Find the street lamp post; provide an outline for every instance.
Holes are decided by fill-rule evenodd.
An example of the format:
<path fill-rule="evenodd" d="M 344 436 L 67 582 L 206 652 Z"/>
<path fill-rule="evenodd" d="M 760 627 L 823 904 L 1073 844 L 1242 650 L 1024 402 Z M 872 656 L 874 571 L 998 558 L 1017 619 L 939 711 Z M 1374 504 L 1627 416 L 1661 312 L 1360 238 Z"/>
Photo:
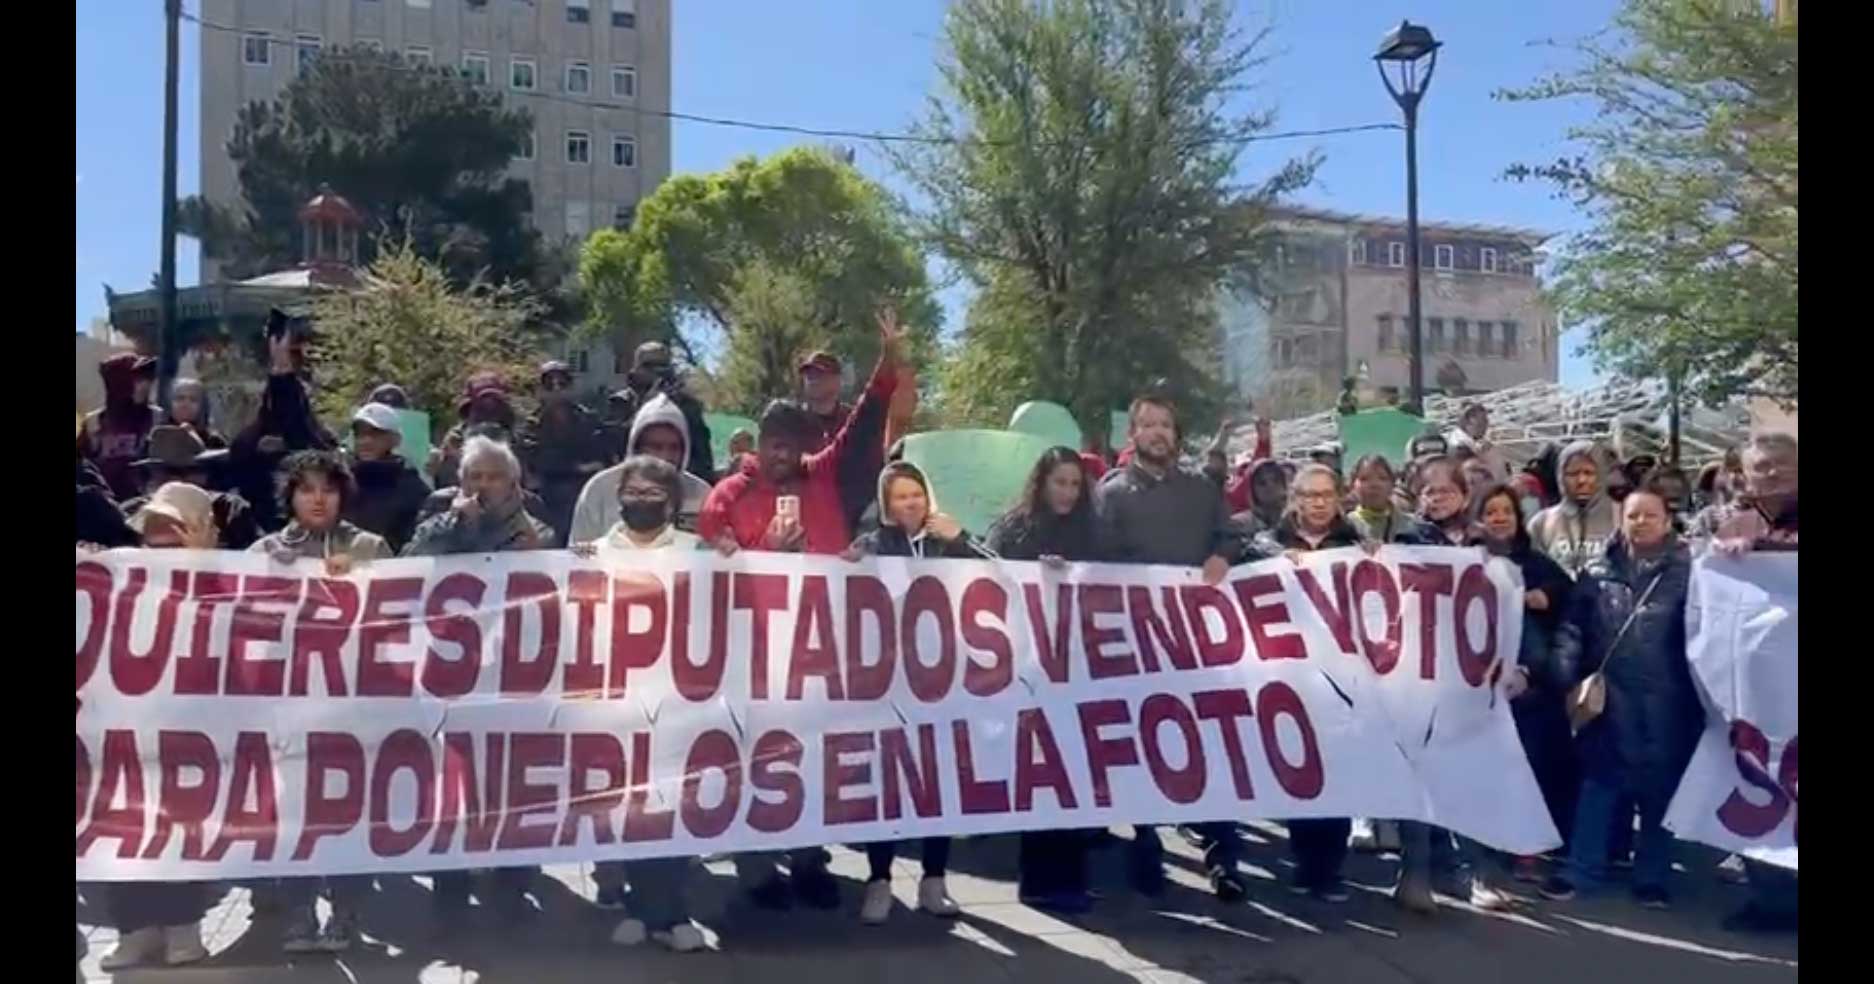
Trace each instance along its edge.
<path fill-rule="evenodd" d="M 1410 340 L 1410 401 L 1407 410 L 1421 417 L 1424 411 L 1424 379 L 1420 271 L 1420 242 L 1417 205 L 1416 132 L 1418 106 L 1435 70 L 1440 44 L 1426 27 L 1403 21 L 1384 37 L 1374 58 L 1386 89 L 1404 113 L 1406 138 L 1408 309 Z M 1386 70 L 1389 62 L 1395 66 L 1398 82 Z M 1425 65 L 1421 76 L 1419 69 L 1422 61 Z"/>

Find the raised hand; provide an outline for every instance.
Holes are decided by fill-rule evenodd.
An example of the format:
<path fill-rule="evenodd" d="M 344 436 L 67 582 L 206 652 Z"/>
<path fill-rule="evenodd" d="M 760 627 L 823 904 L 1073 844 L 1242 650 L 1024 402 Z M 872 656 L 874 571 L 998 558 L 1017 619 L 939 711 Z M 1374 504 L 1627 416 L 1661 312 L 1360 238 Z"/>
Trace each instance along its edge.
<path fill-rule="evenodd" d="M 930 534 L 944 541 L 954 541 L 962 535 L 962 528 L 959 522 L 949 515 L 941 513 L 933 513 L 926 519 L 925 528 Z"/>
<path fill-rule="evenodd" d="M 880 333 L 881 356 L 889 365 L 896 366 L 905 364 L 909 331 L 900 324 L 898 311 L 894 303 L 888 302 L 879 306 L 876 317 Z"/>

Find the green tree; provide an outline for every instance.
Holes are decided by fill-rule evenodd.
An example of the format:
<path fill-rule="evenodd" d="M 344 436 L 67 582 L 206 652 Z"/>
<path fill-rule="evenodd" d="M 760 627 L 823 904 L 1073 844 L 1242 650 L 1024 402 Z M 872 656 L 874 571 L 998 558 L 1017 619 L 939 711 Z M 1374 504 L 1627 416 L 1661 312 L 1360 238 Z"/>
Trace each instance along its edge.
<path fill-rule="evenodd" d="M 406 62 L 400 56 L 358 46 L 323 52 L 273 100 L 252 102 L 241 111 L 226 147 L 240 179 L 241 202 L 230 209 L 195 196 L 181 203 L 181 229 L 200 240 L 205 257 L 218 261 L 230 278 L 243 278 L 293 266 L 301 259 L 300 208 L 326 184 L 365 214 L 367 233 L 411 240 L 422 255 L 437 257 L 458 284 L 485 272 L 497 281 L 518 280 L 548 285 L 559 269 L 542 254 L 539 237 L 526 218 L 533 201 L 528 183 L 508 177 L 507 169 L 533 128 L 527 111 L 505 107 L 497 90 L 474 85 L 453 69 Z"/>
<path fill-rule="evenodd" d="M 863 371 L 877 354 L 876 307 L 895 302 L 921 353 L 930 352 L 941 313 L 931 297 L 922 257 L 880 187 L 825 149 L 801 146 L 760 160 L 748 156 L 715 173 L 672 176 L 639 205 L 629 231 L 601 230 L 584 245 L 579 282 L 591 308 L 590 330 L 607 333 L 624 352 L 646 339 L 671 340 L 693 357 L 702 331 L 724 340 L 723 407 L 746 410 L 794 389 L 791 362 L 806 348 L 827 347 Z"/>
<path fill-rule="evenodd" d="M 940 395 L 945 414 L 959 420 L 999 424 L 1020 401 L 1038 398 L 1064 403 L 1082 420 L 1101 419 L 1156 379 L 1188 407 L 1193 424 L 1207 416 L 1219 396 L 1216 291 L 1233 278 L 1252 278 L 1267 245 L 1265 214 L 1278 196 L 1307 183 L 1314 158 L 1278 162 L 1271 176 L 1242 189 L 1235 176 L 1244 145 L 1273 123 L 1269 111 L 1240 112 L 1232 105 L 1259 64 L 1265 32 L 1247 35 L 1236 27 L 1223 0 L 958 0 L 946 14 L 940 91 L 916 130 L 929 141 L 897 150 L 898 167 L 928 204 L 919 217 L 920 234 L 978 287 Z"/>
<path fill-rule="evenodd" d="M 1591 216 L 1590 229 L 1572 237 L 1552 268 L 1552 291 L 1566 317 L 1590 327 L 1589 347 L 1598 365 L 1636 379 L 1681 374 L 1686 393 L 1716 404 L 1738 395 L 1767 395 L 1794 406 L 1797 392 L 1797 38 L 1794 14 L 1770 16 L 1761 4 L 1734 0 L 1626 0 L 1610 33 L 1572 45 L 1581 62 L 1574 70 L 1498 96 L 1511 101 L 1586 99 L 1595 106 L 1592 122 L 1567 131 L 1583 152 L 1550 164 L 1511 167 L 1513 178 L 1544 181 Z"/>
<path fill-rule="evenodd" d="M 329 421 L 344 421 L 377 384 L 396 382 L 406 390 L 412 408 L 427 412 L 438 429 L 452 422 L 464 379 L 473 371 L 494 370 L 524 392 L 543 353 L 545 338 L 537 325 L 543 307 L 530 293 L 515 285 L 493 285 L 481 280 L 457 288 L 439 265 L 418 255 L 413 246 L 407 242 L 381 250 L 359 289 L 320 293 L 309 312 L 318 330 L 310 358 L 320 384 L 315 395 L 319 412 Z"/>

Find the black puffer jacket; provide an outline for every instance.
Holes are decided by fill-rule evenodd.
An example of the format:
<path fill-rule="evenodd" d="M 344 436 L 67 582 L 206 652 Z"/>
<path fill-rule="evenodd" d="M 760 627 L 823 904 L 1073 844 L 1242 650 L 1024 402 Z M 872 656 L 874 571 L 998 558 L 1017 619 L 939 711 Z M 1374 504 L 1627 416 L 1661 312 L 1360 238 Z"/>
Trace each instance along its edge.
<path fill-rule="evenodd" d="M 342 518 L 364 530 L 382 537 L 393 552 L 401 550 L 414 531 L 419 515 L 431 491 L 415 468 L 401 458 L 394 456 L 376 461 L 353 461 L 351 466 L 357 483 L 357 495 L 347 503 Z"/>

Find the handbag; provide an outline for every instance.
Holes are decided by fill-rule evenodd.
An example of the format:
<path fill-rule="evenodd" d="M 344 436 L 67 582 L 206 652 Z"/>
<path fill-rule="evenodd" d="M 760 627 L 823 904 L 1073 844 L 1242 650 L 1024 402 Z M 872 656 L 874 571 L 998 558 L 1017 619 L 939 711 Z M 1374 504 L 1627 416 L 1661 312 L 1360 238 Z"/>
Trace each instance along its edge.
<path fill-rule="evenodd" d="M 1662 569 L 1654 577 L 1640 597 L 1608 647 L 1608 655 L 1602 666 L 1570 690 L 1567 699 L 1567 712 L 1572 731 L 1577 733 L 1600 716 L 1605 711 L 1606 697 L 1606 685 L 1605 672 L 1607 664 L 1618 651 L 1618 646 L 1666 572 Z"/>

